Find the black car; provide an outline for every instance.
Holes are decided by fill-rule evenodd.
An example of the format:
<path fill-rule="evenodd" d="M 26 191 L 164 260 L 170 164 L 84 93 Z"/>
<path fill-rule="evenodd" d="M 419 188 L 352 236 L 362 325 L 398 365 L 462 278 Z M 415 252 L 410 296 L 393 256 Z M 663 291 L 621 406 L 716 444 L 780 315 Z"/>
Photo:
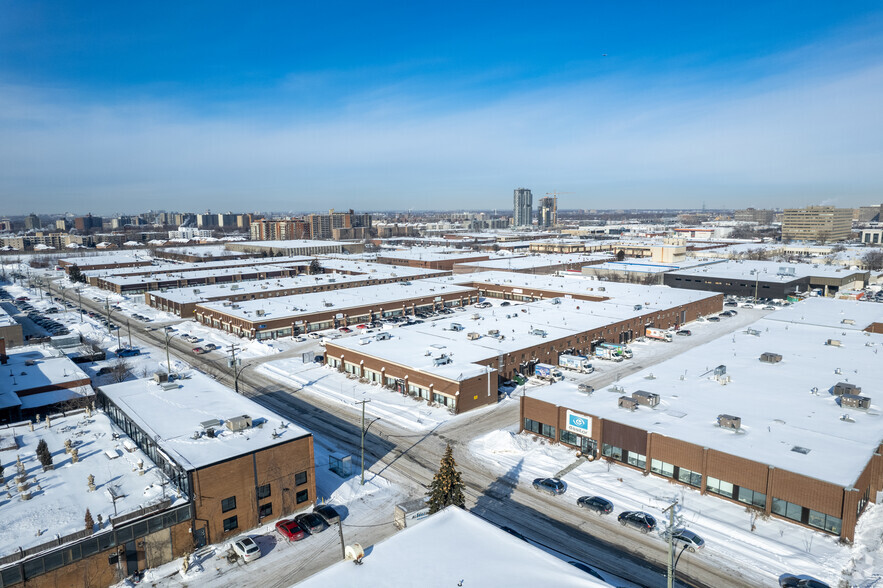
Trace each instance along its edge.
<path fill-rule="evenodd" d="M 340 521 L 340 514 L 333 506 L 326 504 L 314 506 L 313 512 L 322 517 L 329 526 Z"/>
<path fill-rule="evenodd" d="M 618 518 L 619 522 L 624 526 L 631 526 L 646 534 L 656 528 L 656 519 L 650 514 L 638 511 L 623 511 Z"/>
<path fill-rule="evenodd" d="M 577 503 L 579 507 L 593 510 L 599 514 L 610 514 L 613 510 L 613 503 L 606 499 L 598 496 L 583 496 L 578 499 Z"/>
<path fill-rule="evenodd" d="M 294 517 L 294 519 L 302 529 L 306 530 L 311 534 L 316 534 L 321 532 L 328 528 L 329 526 L 323 518 L 317 514 L 311 513 L 303 513 Z"/>
<path fill-rule="evenodd" d="M 711 316 L 713 317 L 709 317 L 706 319 L 710 322 L 719 322 L 720 320 L 721 319 L 717 316 Z"/>
<path fill-rule="evenodd" d="M 505 302 L 501 302 L 500 306 L 502 307 L 506 306 L 509 306 L 511 303 L 507 301 L 503 301 Z"/>
<path fill-rule="evenodd" d="M 790 574 L 786 574 L 779 578 L 779 584 L 781 588 L 831 588 L 828 584 L 807 576 L 801 578 Z"/>

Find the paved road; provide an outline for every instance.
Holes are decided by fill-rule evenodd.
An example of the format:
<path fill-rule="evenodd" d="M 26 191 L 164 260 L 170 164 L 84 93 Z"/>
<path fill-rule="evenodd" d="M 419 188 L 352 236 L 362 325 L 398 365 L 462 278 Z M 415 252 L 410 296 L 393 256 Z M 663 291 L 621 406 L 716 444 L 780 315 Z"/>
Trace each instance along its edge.
<path fill-rule="evenodd" d="M 463 415 L 425 433 L 405 433 L 377 422 L 366 437 L 366 464 L 370 470 L 420 494 L 429 485 L 448 442 L 454 447 L 457 462 L 467 486 L 467 506 L 474 512 L 497 524 L 520 529 L 531 539 L 643 586 L 660 587 L 665 585 L 664 571 L 667 554 L 664 543 L 654 536 L 645 536 L 619 526 L 614 518 L 593 517 L 578 509 L 572 500 L 537 494 L 532 488 L 517 486 L 508 475 L 496 477 L 483 464 L 474 462 L 465 446 L 469 441 L 490 431 L 512 427 L 518 421 L 518 405 L 511 403 L 474 415 Z M 354 409 L 292 386 L 285 386 L 247 368 L 240 377 L 240 392 L 285 417 L 355 455 L 359 455 L 360 430 L 358 413 Z M 721 588 L 775 585 L 775 579 L 761 575 L 755 570 L 730 569 L 685 555 L 679 563 L 678 575 L 692 586 Z M 683 351 L 683 345 L 694 345 L 741 328 L 765 313 L 757 311 L 740 311 L 739 316 L 689 338 L 681 338 L 653 357 L 653 363 L 663 361 Z M 195 356 L 186 342 L 172 338 L 169 351 L 179 358 L 212 374 L 219 380 L 232 387 L 232 378 L 219 355 Z M 276 580 L 261 573 L 260 586 L 284 585 L 308 576 L 339 560 L 339 551 L 332 549 L 317 554 L 308 565 L 299 567 L 295 576 L 284 570 Z M 596 387 L 607 385 L 616 379 L 649 366 L 650 362 L 633 360 L 603 370 L 591 379 Z M 164 348 L 165 338 L 160 330 L 144 330 L 146 324 L 133 321 L 133 336 Z M 358 539 L 364 544 L 374 544 L 393 532 L 383 526 L 375 529 L 358 531 Z M 91 300 L 83 300 L 84 306 L 99 307 Z M 389 505 L 389 518 L 394 505 Z"/>

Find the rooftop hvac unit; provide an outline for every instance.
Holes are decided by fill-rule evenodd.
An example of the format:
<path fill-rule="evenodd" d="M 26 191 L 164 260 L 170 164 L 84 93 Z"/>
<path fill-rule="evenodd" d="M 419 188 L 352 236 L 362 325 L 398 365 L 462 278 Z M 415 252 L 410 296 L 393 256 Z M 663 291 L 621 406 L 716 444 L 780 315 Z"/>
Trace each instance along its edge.
<path fill-rule="evenodd" d="M 660 395 L 640 390 L 632 393 L 632 399 L 639 404 L 651 407 L 654 407 L 658 405 L 660 401 Z"/>
<path fill-rule="evenodd" d="M 257 309 L 259 310 L 256 310 L 256 316 L 261 317 L 265 315 L 265 310 L 261 309 Z"/>
<path fill-rule="evenodd" d="M 715 377 L 720 377 L 726 375 L 727 370 L 725 365 L 720 365 L 715 368 L 714 367 L 713 373 Z"/>
<path fill-rule="evenodd" d="M 34 360 L 26 360 L 24 364 L 26 366 L 32 366 L 36 365 L 36 361 Z"/>
<path fill-rule="evenodd" d="M 218 419 L 209 419 L 211 420 L 204 421 L 200 423 L 201 427 L 205 430 L 211 428 L 215 428 L 219 427 L 223 425 L 222 421 Z"/>
<path fill-rule="evenodd" d="M 233 417 L 226 420 L 226 425 L 228 429 L 234 432 L 241 431 L 252 427 L 252 418 L 246 414 L 241 416 Z"/>
<path fill-rule="evenodd" d="M 531 335 L 535 335 L 540 336 L 544 338 L 547 336 L 547 332 L 543 330 L 539 329 L 532 329 L 530 332 Z"/>
<path fill-rule="evenodd" d="M 168 381 L 160 384 L 161 388 L 165 390 L 169 390 L 176 389 L 179 387 L 177 383 Z"/>
<path fill-rule="evenodd" d="M 861 388 L 853 384 L 846 382 L 839 382 L 834 385 L 832 391 L 835 396 L 850 395 L 857 395 L 861 393 Z"/>
<path fill-rule="evenodd" d="M 840 396 L 840 403 L 841 407 L 846 407 L 866 410 L 870 408 L 871 400 L 872 398 L 853 394 L 844 394 Z"/>
<path fill-rule="evenodd" d="M 164 372 L 155 372 L 153 375 L 154 382 L 159 384 L 164 382 L 168 382 L 168 373 Z"/>
<path fill-rule="evenodd" d="M 578 391 L 582 393 L 588 394 L 592 394 L 594 392 L 594 388 L 592 385 L 583 383 L 578 385 Z"/>
<path fill-rule="evenodd" d="M 638 404 L 633 398 L 626 396 L 621 396 L 618 400 L 618 407 L 633 411 L 638 408 Z"/>
<path fill-rule="evenodd" d="M 492 329 L 487 332 L 487 333 L 490 337 L 491 336 L 495 337 L 499 335 L 499 330 L 497 329 Z"/>
<path fill-rule="evenodd" d="M 726 428 L 734 430 L 741 430 L 741 417 L 726 414 L 722 414 L 717 416 L 717 421 L 718 425 L 722 428 Z"/>
<path fill-rule="evenodd" d="M 222 306 L 227 307 L 231 306 L 232 303 L 228 301 L 224 301 L 223 303 L 222 301 Z"/>
<path fill-rule="evenodd" d="M 855 323 L 856 322 L 852 319 L 842 319 L 841 322 L 841 324 L 850 325 L 854 325 Z"/>
<path fill-rule="evenodd" d="M 791 267 L 780 266 L 778 270 L 777 275 L 786 276 L 796 276 L 796 268 Z"/>
<path fill-rule="evenodd" d="M 842 342 L 839 340 L 831 339 L 826 340 L 826 345 L 830 346 L 834 346 L 838 347 L 842 346 Z"/>
<path fill-rule="evenodd" d="M 452 362 L 448 355 L 441 355 L 441 356 L 433 359 L 433 366 L 439 366 L 446 365 Z"/>
<path fill-rule="evenodd" d="M 467 334 L 467 339 L 470 340 L 476 340 L 480 338 L 481 336 L 479 333 L 475 332 L 471 332 Z"/>
<path fill-rule="evenodd" d="M 239 309 L 240 307 L 240 305 L 235 303 L 231 305 L 232 310 L 233 309 Z"/>
<path fill-rule="evenodd" d="M 759 359 L 761 362 L 770 363 L 778 363 L 782 361 L 782 355 L 774 353 L 769 352 L 765 352 L 761 354 Z"/>

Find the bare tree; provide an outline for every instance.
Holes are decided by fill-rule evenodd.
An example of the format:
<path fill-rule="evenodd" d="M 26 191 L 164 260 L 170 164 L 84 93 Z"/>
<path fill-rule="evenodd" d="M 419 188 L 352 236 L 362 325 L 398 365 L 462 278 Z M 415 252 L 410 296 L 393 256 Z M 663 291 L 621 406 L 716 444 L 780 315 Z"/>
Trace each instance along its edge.
<path fill-rule="evenodd" d="M 866 254 L 862 256 L 861 261 L 865 268 L 871 271 L 878 271 L 883 269 L 883 249 L 878 248 L 867 252 Z"/>
<path fill-rule="evenodd" d="M 113 380 L 118 383 L 125 381 L 132 371 L 132 365 L 123 358 L 117 358 L 117 360 L 111 365 Z"/>

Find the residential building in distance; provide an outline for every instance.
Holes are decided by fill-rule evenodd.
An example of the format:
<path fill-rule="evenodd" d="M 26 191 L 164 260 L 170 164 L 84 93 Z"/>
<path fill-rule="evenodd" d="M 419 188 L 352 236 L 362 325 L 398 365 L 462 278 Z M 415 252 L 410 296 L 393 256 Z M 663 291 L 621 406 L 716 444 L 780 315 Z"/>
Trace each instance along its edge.
<path fill-rule="evenodd" d="M 547 196 L 540 199 L 538 213 L 538 226 L 544 228 L 552 227 L 557 225 L 557 196 Z"/>
<path fill-rule="evenodd" d="M 102 217 L 96 217 L 88 213 L 87 215 L 80 217 L 74 217 L 74 227 L 77 231 L 86 232 L 93 229 L 97 230 L 101 230 L 103 223 Z"/>
<path fill-rule="evenodd" d="M 531 226 L 533 218 L 532 199 L 531 189 L 519 188 L 514 190 L 514 208 L 513 225 L 517 227 L 522 226 Z"/>
<path fill-rule="evenodd" d="M 26 217 L 24 221 L 24 225 L 26 230 L 33 230 L 38 229 L 42 227 L 41 221 L 39 217 L 33 213 L 31 213 Z"/>
<path fill-rule="evenodd" d="M 742 210 L 736 210 L 734 214 L 734 220 L 740 222 L 751 222 L 763 225 L 769 225 L 775 221 L 775 210 L 747 208 Z"/>
<path fill-rule="evenodd" d="M 785 209 L 783 217 L 782 230 L 782 240 L 829 241 L 842 241 L 850 238 L 852 225 L 853 209 L 844 209 L 831 206 L 810 206 L 805 208 L 795 209 Z"/>

